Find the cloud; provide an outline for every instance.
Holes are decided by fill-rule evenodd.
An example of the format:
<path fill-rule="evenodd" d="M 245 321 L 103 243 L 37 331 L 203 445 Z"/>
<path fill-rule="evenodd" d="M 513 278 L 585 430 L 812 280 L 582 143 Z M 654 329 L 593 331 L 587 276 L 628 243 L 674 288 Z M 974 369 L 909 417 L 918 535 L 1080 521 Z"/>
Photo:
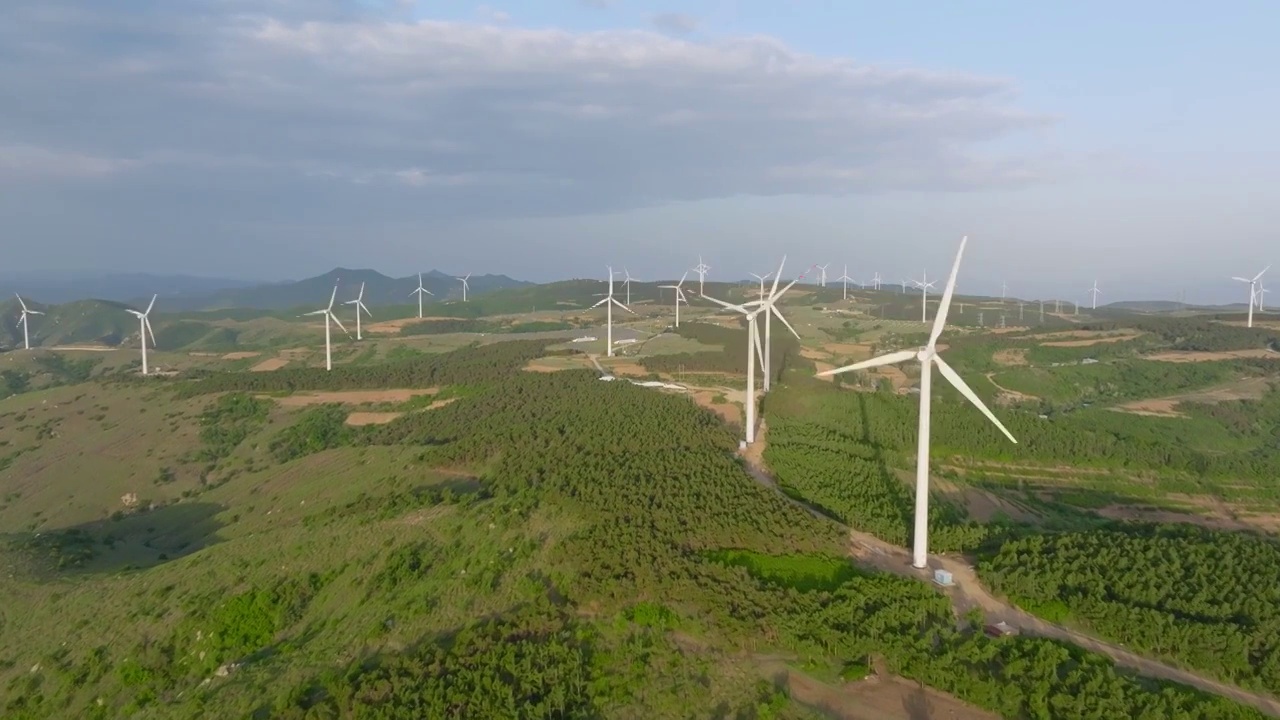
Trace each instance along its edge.
<path fill-rule="evenodd" d="M 690 15 L 679 13 L 661 13 L 654 16 L 651 21 L 654 27 L 661 31 L 679 35 L 685 35 L 693 32 L 698 26 L 698 20 Z"/>
<path fill-rule="evenodd" d="M 597 9 L 606 9 L 615 5 L 617 0 L 578 0 L 579 3 L 585 6 Z"/>
<path fill-rule="evenodd" d="M 507 23 L 511 21 L 511 15 L 504 11 L 486 5 L 482 5 L 477 8 L 477 14 L 483 22 L 499 25 Z"/>
<path fill-rule="evenodd" d="M 0 7 L 0 95 L 13 100 L 0 115 L 0 183 L 23 182 L 29 208 L 76 202 L 86 214 L 98 208 L 122 220 L 134 211 L 215 225 L 295 219 L 348 226 L 377 221 L 446 223 L 505 217 L 575 215 L 746 195 L 878 193 L 892 190 L 953 191 L 1024 185 L 1044 179 L 1053 168 L 1036 155 L 997 155 L 987 149 L 993 142 L 1052 123 L 1052 118 L 1020 109 L 1010 80 L 955 72 L 892 68 L 803 53 L 769 37 L 740 37 L 714 42 L 694 42 L 642 30 L 581 33 L 503 25 L 409 20 L 401 0 L 346 2 L 338 0 L 128 0 L 111 4 L 88 0 L 20 0 Z"/>

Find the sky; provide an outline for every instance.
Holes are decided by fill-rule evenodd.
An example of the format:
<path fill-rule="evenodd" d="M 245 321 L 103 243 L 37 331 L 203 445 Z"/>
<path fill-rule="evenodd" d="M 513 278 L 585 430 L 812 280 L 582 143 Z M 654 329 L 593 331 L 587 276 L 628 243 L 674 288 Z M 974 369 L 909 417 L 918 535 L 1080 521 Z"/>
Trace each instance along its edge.
<path fill-rule="evenodd" d="M 1274 259 L 1280 174 L 1280 99 L 1271 76 L 1280 63 L 1280 5 L 1270 2 L 1025 2 L 903 3 L 802 0 L 531 0 L 482 4 L 444 0 L 11 0 L 0 4 L 0 267 L 7 272 L 152 272 L 272 280 L 316 275 L 336 266 L 369 267 L 399 277 L 434 267 L 452 273 L 501 273 L 533 281 L 605 276 L 607 264 L 643 279 L 673 279 L 704 258 L 712 279 L 735 280 L 774 269 L 785 253 L 788 275 L 827 262 L 829 276 L 938 277 L 947 271 L 961 236 L 969 238 L 959 289 L 1082 299 L 1096 278 L 1104 300 L 1185 297 L 1194 303 L 1247 299 L 1229 276 L 1255 274 Z"/>

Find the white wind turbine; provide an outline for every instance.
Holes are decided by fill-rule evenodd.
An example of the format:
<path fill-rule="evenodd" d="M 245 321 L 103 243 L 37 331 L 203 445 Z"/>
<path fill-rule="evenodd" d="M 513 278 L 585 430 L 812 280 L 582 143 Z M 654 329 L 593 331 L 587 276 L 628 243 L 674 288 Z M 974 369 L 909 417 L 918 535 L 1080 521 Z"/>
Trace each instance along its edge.
<path fill-rule="evenodd" d="M 827 281 L 826 270 L 829 265 L 829 263 L 822 265 L 814 265 L 819 271 L 819 281 L 818 283 L 819 287 L 826 287 Z"/>
<path fill-rule="evenodd" d="M 675 327 L 679 328 L 679 307 L 681 302 L 689 304 L 683 292 L 682 287 L 683 282 L 687 279 L 688 270 L 682 276 L 681 280 L 676 285 L 660 285 L 659 288 L 673 289 L 675 292 Z"/>
<path fill-rule="evenodd" d="M 1088 292 L 1092 295 L 1092 309 L 1096 309 L 1097 305 L 1097 297 L 1102 291 L 1098 288 L 1096 278 L 1092 287 Z M 1077 308 L 1078 311 L 1078 305 Z"/>
<path fill-rule="evenodd" d="M 1258 296 L 1257 290 L 1259 286 L 1261 278 L 1269 268 L 1269 265 L 1251 279 L 1236 276 L 1232 279 L 1249 284 L 1249 303 L 1247 327 L 1252 327 L 1253 310 Z"/>
<path fill-rule="evenodd" d="M 462 284 L 463 295 L 462 299 L 463 303 L 467 301 L 467 294 L 469 287 L 468 281 L 472 273 L 468 273 L 465 277 L 455 277 L 455 279 L 459 280 Z"/>
<path fill-rule="evenodd" d="M 880 273 L 876 271 L 872 279 L 873 289 L 877 291 L 881 290 L 881 278 Z"/>
<path fill-rule="evenodd" d="M 922 276 L 922 280 L 912 280 L 913 283 L 922 290 L 922 323 L 927 323 L 927 297 L 929 288 L 934 287 L 934 283 L 927 281 L 927 269 Z"/>
<path fill-rule="evenodd" d="M 357 298 L 343 303 L 346 304 L 354 305 L 356 313 L 357 340 L 362 340 L 361 319 L 361 311 L 372 319 L 372 315 L 362 300 L 365 287 L 365 283 L 362 281 Z"/>
<path fill-rule="evenodd" d="M 754 273 L 748 273 L 759 281 L 759 298 L 763 299 L 765 294 L 764 291 L 764 284 L 767 279 L 773 275 L 773 271 L 771 271 L 762 276 Z"/>
<path fill-rule="evenodd" d="M 410 296 L 417 295 L 418 303 L 418 319 L 423 319 L 423 303 L 424 295 L 434 295 L 428 290 L 426 290 L 423 284 L 422 274 L 418 272 L 418 278 L 419 280 L 418 287 L 410 293 Z"/>
<path fill-rule="evenodd" d="M 1263 286 L 1261 282 L 1259 282 L 1257 294 L 1258 302 L 1257 300 L 1258 312 L 1261 313 L 1265 311 L 1264 302 L 1266 293 L 1270 291 Z"/>
<path fill-rule="evenodd" d="M 765 316 L 765 330 L 764 349 L 761 359 L 761 366 L 764 374 L 763 383 L 763 391 L 768 392 L 771 386 L 771 321 L 774 316 L 778 317 L 797 339 L 801 339 L 798 334 L 776 307 L 776 303 L 781 296 L 804 277 L 804 272 L 779 292 L 777 288 L 785 262 L 785 254 L 774 277 L 774 282 L 767 299 L 762 297 L 761 300 L 744 303 L 744 307 L 757 304 L 768 306 L 769 310 Z"/>
<path fill-rule="evenodd" d="M 153 294 L 153 297 L 144 313 L 131 309 L 127 309 L 128 312 L 136 316 L 140 321 L 141 356 L 142 364 L 141 372 L 144 375 L 148 374 L 147 349 L 147 336 L 150 335 L 153 347 L 157 344 L 149 320 L 149 314 L 153 307 L 157 296 Z"/>
<path fill-rule="evenodd" d="M 848 300 L 848 283 L 853 280 L 847 273 L 847 265 L 845 265 L 843 274 L 836 280 L 843 282 L 843 299 Z"/>
<path fill-rule="evenodd" d="M 20 295 L 16 295 L 19 301 L 21 308 L 21 313 L 19 323 L 23 326 L 24 347 L 25 351 L 30 349 L 29 340 L 29 315 L 45 315 L 42 311 L 31 310 L 26 306 Z"/>
<path fill-rule="evenodd" d="M 630 286 L 632 282 L 636 280 L 629 275 L 629 271 L 624 266 L 624 285 L 626 293 L 626 298 L 625 305 L 629 306 L 631 304 L 630 295 Z"/>
<path fill-rule="evenodd" d="M 636 314 L 623 304 L 618 302 L 613 296 L 613 282 L 614 272 L 611 267 L 608 267 L 609 278 L 608 283 L 608 292 L 601 301 L 590 307 L 594 308 L 604 304 L 607 309 L 607 356 L 612 357 L 613 353 L 612 330 L 612 307 L 615 305 L 628 312 Z"/>
<path fill-rule="evenodd" d="M 703 292 L 706 275 L 711 268 L 703 262 L 702 256 L 699 254 L 699 262 L 692 270 L 699 275 L 699 294 L 701 295 Z"/>
<path fill-rule="evenodd" d="M 336 323 L 340 329 L 349 336 L 349 333 L 332 311 L 336 297 L 337 287 L 336 284 L 327 307 L 325 308 L 304 314 L 303 317 L 321 315 L 325 316 L 325 348 L 326 370 L 328 371 L 332 370 L 331 353 L 331 327 L 330 323 Z"/>
<path fill-rule="evenodd" d="M 967 399 L 975 406 L 1013 442 L 1018 442 L 965 382 L 937 353 L 936 343 L 944 328 L 962 255 L 967 241 L 967 237 L 962 240 L 934 322 L 930 337 L 926 346 L 917 350 L 905 350 L 887 354 L 848 366 L 822 372 L 819 377 L 903 362 L 914 358 L 920 362 L 921 368 L 917 459 L 915 521 L 913 552 L 913 565 L 918 568 L 927 568 L 928 536 L 929 450 L 932 371 L 934 366 Z"/>

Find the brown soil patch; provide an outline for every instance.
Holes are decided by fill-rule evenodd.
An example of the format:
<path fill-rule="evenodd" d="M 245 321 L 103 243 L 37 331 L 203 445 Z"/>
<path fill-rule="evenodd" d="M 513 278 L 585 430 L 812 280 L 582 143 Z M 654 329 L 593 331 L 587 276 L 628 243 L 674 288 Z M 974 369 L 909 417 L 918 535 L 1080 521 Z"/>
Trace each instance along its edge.
<path fill-rule="evenodd" d="M 721 416 L 726 422 L 734 424 L 742 424 L 741 412 L 737 406 L 731 403 L 715 403 L 714 398 L 718 395 L 726 395 L 726 393 L 706 390 L 697 390 L 691 394 L 697 404 Z"/>
<path fill-rule="evenodd" d="M 1026 357 L 1026 348 L 1009 348 L 996 351 L 993 355 L 993 361 L 998 364 L 1008 366 L 1024 366 L 1028 364 Z"/>
<path fill-rule="evenodd" d="M 207 352 L 189 352 L 188 355 L 190 357 L 216 357 L 219 355 L 217 353 Z"/>
<path fill-rule="evenodd" d="M 818 374 L 835 368 L 835 366 L 829 363 L 815 360 L 814 363 L 815 370 Z M 819 376 L 819 379 L 830 382 L 834 382 L 834 376 Z"/>
<path fill-rule="evenodd" d="M 598 359 L 604 367 L 616 376 L 631 376 L 646 377 L 651 373 L 646 368 L 632 361 L 603 357 Z"/>
<path fill-rule="evenodd" d="M 1182 523 L 1193 524 L 1212 529 L 1235 531 L 1246 528 L 1244 524 L 1232 518 L 1221 516 L 1216 513 L 1206 514 L 1174 511 L 1124 505 L 1109 505 L 1092 511 L 1097 514 L 1108 519 L 1123 520 L 1133 520 L 1156 523 Z"/>
<path fill-rule="evenodd" d="M 403 415 L 403 412 L 351 412 L 345 420 L 345 424 L 349 426 L 360 426 L 380 424 L 385 424 L 389 423 Z"/>
<path fill-rule="evenodd" d="M 456 397 L 452 397 L 434 401 L 425 410 L 434 410 L 448 405 L 459 399 Z"/>
<path fill-rule="evenodd" d="M 265 372 L 277 370 L 285 366 L 290 362 L 291 358 L 283 357 L 276 357 L 267 359 L 253 366 L 250 370 L 252 372 Z"/>
<path fill-rule="evenodd" d="M 870 357 L 870 349 L 869 345 L 858 343 L 829 343 L 824 346 L 830 353 L 853 357 L 856 356 Z"/>
<path fill-rule="evenodd" d="M 1173 417 L 1186 417 L 1177 408 L 1180 403 L 1189 402 L 1212 404 L 1240 400 L 1255 400 L 1261 398 L 1271 388 L 1271 381 L 1267 378 L 1248 378 L 1231 383 L 1173 396 L 1133 401 L 1116 406 L 1112 410 L 1142 415 Z"/>
<path fill-rule="evenodd" d="M 1250 349 L 1215 352 L 1191 351 L 1172 351 L 1143 356 L 1143 359 L 1165 362 L 1200 362 L 1215 361 L 1244 358 L 1280 358 L 1280 354 L 1264 348 Z"/>
<path fill-rule="evenodd" d="M 527 365 L 522 368 L 524 371 L 545 373 L 561 371 L 571 369 L 577 366 L 576 363 L 566 362 L 567 359 L 557 358 L 553 359 L 549 358 L 539 358 L 530 361 Z"/>
<path fill-rule="evenodd" d="M 1031 339 L 1047 341 L 1065 339 L 1076 339 L 1099 338 L 1112 336 L 1135 335 L 1135 331 L 1131 330 L 1108 330 L 1104 331 L 1086 330 L 1069 330 L 1065 331 L 1058 331 L 1027 336 Z"/>
<path fill-rule="evenodd" d="M 824 360 L 829 359 L 829 354 L 818 349 L 809 347 L 802 347 L 800 353 L 802 357 L 812 360 Z"/>
<path fill-rule="evenodd" d="M 251 351 L 241 351 L 239 352 L 235 352 L 227 353 L 221 356 L 223 360 L 239 360 L 257 357 L 262 353 Z"/>
<path fill-rule="evenodd" d="M 998 404 L 1007 404 L 1023 402 L 1032 402 L 1039 401 L 1040 398 L 1001 386 L 994 378 L 995 373 L 987 373 L 986 377 L 999 392 L 996 400 Z"/>
<path fill-rule="evenodd" d="M 996 335 L 1021 332 L 1031 329 L 1029 327 L 1017 326 L 1007 326 L 1002 328 L 998 327 L 989 329 L 988 332 L 991 334 L 998 334 Z"/>
<path fill-rule="evenodd" d="M 999 716 L 964 703 L 954 697 L 915 682 L 883 673 L 879 670 L 862 680 L 829 684 L 788 666 L 780 660 L 771 658 L 760 664 L 760 672 L 772 681 L 785 684 L 791 697 L 797 702 L 820 712 L 822 716 L 843 720 L 916 720 L 920 718 L 949 718 L 957 720 L 996 720 Z"/>
<path fill-rule="evenodd" d="M 1112 343 L 1126 341 L 1135 339 L 1141 336 L 1141 332 L 1136 334 L 1116 335 L 1074 340 L 1052 341 L 1040 343 L 1042 346 L 1051 347 L 1085 347 L 1105 343 Z"/>
<path fill-rule="evenodd" d="M 899 393 L 904 393 L 911 385 L 911 381 L 903 370 L 893 365 L 876 367 L 872 372 L 881 376 L 889 379 L 895 391 Z"/>
<path fill-rule="evenodd" d="M 286 407 L 299 407 L 318 404 L 333 403 L 351 404 L 400 403 L 421 395 L 432 395 L 439 392 L 439 388 L 427 388 L 423 389 L 402 389 L 343 391 L 300 393 L 277 398 L 265 397 L 274 400 L 279 404 Z"/>

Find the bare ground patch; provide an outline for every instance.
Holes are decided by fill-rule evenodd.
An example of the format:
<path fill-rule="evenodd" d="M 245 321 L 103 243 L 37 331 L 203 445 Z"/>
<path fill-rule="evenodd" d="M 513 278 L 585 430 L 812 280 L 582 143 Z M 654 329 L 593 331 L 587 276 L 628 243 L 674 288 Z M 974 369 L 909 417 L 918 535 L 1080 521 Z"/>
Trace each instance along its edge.
<path fill-rule="evenodd" d="M 413 324 L 449 320 L 454 320 L 455 318 L 432 317 L 426 318 L 408 317 L 410 318 L 399 318 L 371 323 L 363 326 L 363 331 L 376 334 L 397 334 L 405 327 Z"/>
<path fill-rule="evenodd" d="M 810 347 L 802 347 L 800 351 L 801 356 L 807 359 L 814 360 L 825 360 L 829 359 L 829 354 L 821 350 Z"/>
<path fill-rule="evenodd" d="M 651 372 L 634 361 L 603 357 L 599 359 L 603 366 L 616 376 L 647 377 Z"/>
<path fill-rule="evenodd" d="M 290 362 L 292 358 L 282 357 L 274 357 L 262 361 L 250 368 L 250 372 L 263 372 L 274 371 L 282 368 Z"/>
<path fill-rule="evenodd" d="M 1243 379 L 1222 385 L 1182 394 L 1160 398 L 1143 399 L 1122 404 L 1111 409 L 1117 411 L 1143 415 L 1174 417 L 1185 417 L 1186 414 L 1177 409 L 1180 404 L 1187 402 L 1212 404 L 1240 400 L 1255 400 L 1261 398 L 1270 389 L 1271 381 L 1267 378 L 1256 377 Z"/>
<path fill-rule="evenodd" d="M 1280 358 L 1280 354 L 1264 348 L 1213 352 L 1203 351 L 1169 351 L 1143 356 L 1143 359 L 1164 362 L 1201 362 L 1216 361 L 1245 358 Z"/>
<path fill-rule="evenodd" d="M 346 417 L 345 424 L 349 426 L 360 426 L 384 424 L 390 423 L 405 414 L 401 412 L 352 412 Z"/>
<path fill-rule="evenodd" d="M 350 404 L 397 403 L 405 402 L 417 396 L 437 394 L 440 388 L 413 389 L 363 390 L 299 393 L 282 397 L 262 396 L 268 399 L 272 399 L 282 406 L 289 407 L 300 407 L 318 404 L 335 403 Z"/>
<path fill-rule="evenodd" d="M 878 668 L 874 674 L 858 681 L 829 684 L 788 666 L 778 659 L 770 658 L 759 665 L 760 672 L 772 681 L 785 684 L 791 697 L 801 704 L 819 711 L 823 716 L 843 720 L 915 720 L 921 718 L 950 718 L 956 720 L 996 720 L 998 716 L 962 702 L 954 697 L 915 682 L 891 675 Z"/>
<path fill-rule="evenodd" d="M 525 371 L 546 373 L 586 367 L 580 360 L 572 357 L 555 357 L 551 358 L 537 358 L 530 361 L 527 365 L 522 368 Z"/>
<path fill-rule="evenodd" d="M 240 351 L 227 353 L 221 356 L 221 359 L 229 361 L 247 359 L 257 357 L 261 355 L 261 352 L 251 351 Z"/>
<path fill-rule="evenodd" d="M 1058 331 L 1027 336 L 1029 340 L 1052 341 L 1066 339 L 1078 339 L 1103 338 L 1112 336 L 1141 335 L 1138 331 L 1131 329 L 1118 329 L 1114 330 L 1074 330 Z"/>
<path fill-rule="evenodd" d="M 995 379 L 995 373 L 987 373 L 985 376 L 990 383 L 1000 392 L 995 401 L 1001 404 L 1009 404 L 1023 402 L 1036 402 L 1040 400 L 1039 397 L 1019 392 L 1005 387 L 999 384 Z"/>
<path fill-rule="evenodd" d="M 718 414 L 728 423 L 741 424 L 742 420 L 741 412 L 737 406 L 727 401 L 727 396 L 725 402 L 716 402 L 715 397 L 725 395 L 724 393 L 710 390 L 697 390 L 692 393 L 692 397 L 698 405 Z"/>
<path fill-rule="evenodd" d="M 869 357 L 871 352 L 870 346 L 862 343 L 828 343 L 823 346 L 831 353 L 852 357 L 862 356 Z"/>
<path fill-rule="evenodd" d="M 1141 333 L 1118 335 L 1071 340 L 1051 341 L 1039 343 L 1043 346 L 1048 347 L 1086 347 L 1100 344 L 1121 342 L 1135 339 L 1141 336 Z"/>
<path fill-rule="evenodd" d="M 1023 348 L 1009 348 L 996 351 L 993 355 L 993 362 L 1001 365 L 1010 366 L 1024 366 L 1029 364 L 1026 358 L 1027 349 Z"/>
<path fill-rule="evenodd" d="M 1031 328 L 1024 326 L 1007 326 L 1005 327 L 1000 327 L 988 329 L 987 332 L 998 335 L 1005 334 L 1023 332 Z"/>

